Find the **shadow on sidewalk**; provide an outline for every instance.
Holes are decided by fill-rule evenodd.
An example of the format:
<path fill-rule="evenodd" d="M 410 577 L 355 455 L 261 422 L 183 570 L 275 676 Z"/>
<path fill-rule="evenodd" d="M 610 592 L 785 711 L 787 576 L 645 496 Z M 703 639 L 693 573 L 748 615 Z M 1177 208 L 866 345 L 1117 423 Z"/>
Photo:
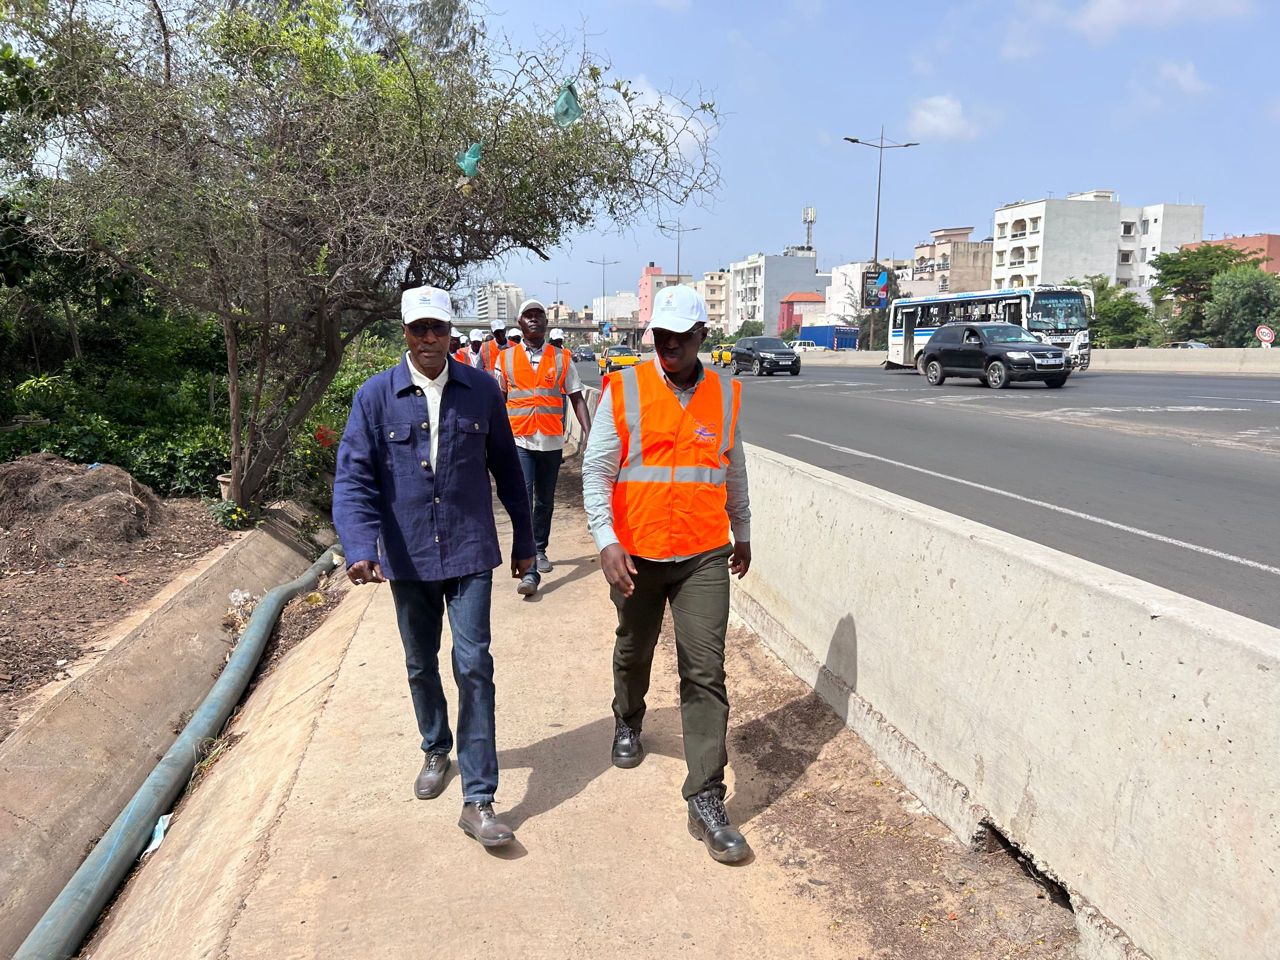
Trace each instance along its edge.
<path fill-rule="evenodd" d="M 553 592 L 562 587 L 590 575 L 599 569 L 598 557 L 593 553 L 584 556 L 568 560 L 555 561 L 555 568 L 551 574 L 545 574 L 538 592 L 531 597 L 526 598 L 526 602 L 540 602 L 542 597 Z M 563 570 L 570 567 L 573 569 L 566 575 L 557 575 Z"/>
<path fill-rule="evenodd" d="M 499 769 L 526 768 L 531 771 L 523 800 L 503 816 L 514 830 L 529 820 L 546 813 L 581 793 L 592 781 L 609 772 L 622 776 L 633 776 L 642 772 L 643 766 L 637 771 L 613 770 L 610 757 L 614 726 L 614 717 L 610 714 L 575 729 L 555 734 L 527 747 L 499 751 Z M 649 710 L 645 717 L 643 742 L 647 754 L 671 757 L 684 762 L 679 708 L 668 706 Z"/>

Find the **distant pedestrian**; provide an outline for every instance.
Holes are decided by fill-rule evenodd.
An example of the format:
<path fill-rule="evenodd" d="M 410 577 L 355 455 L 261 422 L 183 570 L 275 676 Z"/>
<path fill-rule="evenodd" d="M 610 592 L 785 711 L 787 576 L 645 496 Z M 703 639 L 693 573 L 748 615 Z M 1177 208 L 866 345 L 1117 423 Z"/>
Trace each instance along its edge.
<path fill-rule="evenodd" d="M 461 355 L 455 354 L 455 359 L 476 369 L 486 370 L 484 353 L 485 335 L 481 330 L 475 329 L 469 333 L 467 346 L 460 351 Z"/>
<path fill-rule="evenodd" d="M 489 323 L 493 338 L 484 343 L 484 351 L 485 369 L 492 371 L 498 370 L 498 359 L 500 352 L 508 348 L 509 344 L 506 334 L 505 323 L 500 319 L 494 319 Z"/>
<path fill-rule="evenodd" d="M 550 330 L 547 339 L 550 344 L 557 349 L 564 349 L 564 345 L 565 336 L 564 331 L 558 328 Z"/>
<path fill-rule="evenodd" d="M 718 862 L 739 862 L 751 854 L 746 838 L 730 824 L 724 805 L 728 703 L 724 666 L 731 572 L 741 579 L 751 566 L 750 513 L 746 467 L 739 427 L 740 384 L 703 367 L 697 353 L 708 335 L 705 302 L 691 287 L 668 286 L 656 295 L 650 325 L 656 350 L 656 358 L 606 376 L 583 462 L 584 505 L 618 617 L 613 658 L 615 731 L 611 756 L 614 766 L 632 769 L 644 759 L 641 735 L 653 656 L 666 606 L 670 606 L 675 635 L 687 775 L 682 792 L 688 804 L 688 828 Z"/>
<path fill-rule="evenodd" d="M 463 807 L 458 826 L 485 846 L 506 846 L 515 836 L 492 810 L 498 783 L 493 665 L 490 649 L 490 610 L 493 570 L 502 563 L 490 495 L 490 474 L 513 526 L 510 571 L 517 580 L 533 567 L 535 552 L 527 493 L 501 395 L 491 376 L 448 357 L 452 309 L 448 292 L 430 286 L 406 290 L 400 303 L 407 349 L 398 366 L 370 377 L 357 392 L 339 450 L 333 504 L 334 522 L 344 548 L 350 579 L 357 584 L 389 581 L 408 669 L 409 688 L 426 759 L 413 785 L 418 799 L 433 799 L 444 791 L 453 739 L 438 664 L 443 616 L 447 610 L 452 631 L 453 671 L 458 689 L 458 760 L 462 781 Z"/>
<path fill-rule="evenodd" d="M 523 342 L 500 355 L 499 382 L 507 398 L 507 407 L 532 509 L 537 564 L 522 579 L 517 589 L 522 596 L 531 596 L 538 591 L 542 575 L 553 570 L 548 554 L 555 495 L 565 442 L 566 400 L 573 410 L 585 438 L 589 430 L 590 416 L 583 394 L 581 381 L 567 351 L 546 344 L 547 317 L 544 304 L 531 298 L 521 303 L 519 319 Z"/>
<path fill-rule="evenodd" d="M 522 338 L 520 330 L 514 327 L 507 330 L 506 334 L 508 342 L 514 344 L 519 344 Z"/>
<path fill-rule="evenodd" d="M 451 327 L 450 334 L 450 342 L 449 349 L 451 354 L 456 354 L 463 349 L 463 337 L 460 331 L 455 327 Z"/>

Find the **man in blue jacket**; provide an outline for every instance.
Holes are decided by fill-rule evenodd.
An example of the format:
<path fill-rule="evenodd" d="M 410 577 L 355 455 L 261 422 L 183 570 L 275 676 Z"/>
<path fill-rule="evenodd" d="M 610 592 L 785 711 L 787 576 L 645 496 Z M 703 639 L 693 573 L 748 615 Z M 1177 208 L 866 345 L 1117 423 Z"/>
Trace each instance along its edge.
<path fill-rule="evenodd" d="M 358 390 L 339 450 L 333 502 L 334 522 L 344 548 L 349 578 L 356 584 L 390 582 L 425 761 L 414 785 L 417 798 L 432 799 L 443 793 L 453 741 L 438 664 L 443 615 L 447 609 L 453 637 L 453 666 L 459 692 L 457 749 L 464 801 L 459 827 L 488 848 L 509 844 L 515 836 L 492 809 L 498 783 L 493 662 L 489 651 L 492 570 L 502 563 L 490 494 L 489 474 L 513 525 L 512 576 L 519 579 L 533 567 L 535 550 L 528 495 L 502 396 L 492 376 L 448 357 L 453 309 L 447 292 L 430 286 L 405 290 L 400 301 L 407 351 L 397 366 L 372 377 Z"/>

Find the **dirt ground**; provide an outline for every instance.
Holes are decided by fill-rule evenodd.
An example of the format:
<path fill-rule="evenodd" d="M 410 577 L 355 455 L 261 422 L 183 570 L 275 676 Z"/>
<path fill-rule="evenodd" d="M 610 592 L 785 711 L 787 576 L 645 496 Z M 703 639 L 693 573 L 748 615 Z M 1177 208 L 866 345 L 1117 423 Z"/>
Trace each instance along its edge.
<path fill-rule="evenodd" d="M 770 854 L 791 875 L 795 896 L 818 901 L 832 917 L 831 930 L 837 934 L 846 923 L 869 928 L 877 948 L 873 954 L 850 953 L 850 960 L 961 958 L 976 960 L 1064 960 L 1075 956 L 1076 937 L 1073 914 L 1056 889 L 1035 880 L 1005 848 L 979 853 L 964 848 L 939 821 L 920 815 L 921 806 L 817 695 L 775 660 L 749 630 L 736 627 L 728 638 L 727 670 L 732 708 L 730 754 L 739 773 L 738 788 L 745 793 L 763 792 L 747 802 L 763 807 L 755 834 L 772 847 Z M 674 661 L 674 640 L 668 623 L 662 638 L 663 648 Z"/>
<path fill-rule="evenodd" d="M 11 732 L 15 719 L 14 703 L 33 689 L 68 675 L 66 668 L 89 651 L 102 630 L 148 599 L 195 559 L 230 537 L 196 500 L 163 501 L 127 473 L 107 464 L 92 470 L 44 453 L 0 465 L 0 741 Z"/>

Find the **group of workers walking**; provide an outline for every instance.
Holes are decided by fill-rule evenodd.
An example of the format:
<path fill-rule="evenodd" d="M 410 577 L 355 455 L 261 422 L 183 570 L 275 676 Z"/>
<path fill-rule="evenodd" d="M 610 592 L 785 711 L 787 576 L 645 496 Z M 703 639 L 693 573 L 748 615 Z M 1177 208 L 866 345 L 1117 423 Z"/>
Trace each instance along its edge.
<path fill-rule="evenodd" d="M 751 563 L 749 498 L 739 422 L 740 385 L 703 366 L 697 355 L 708 334 L 705 303 L 692 288 L 675 285 L 656 294 L 649 329 L 655 348 L 653 359 L 605 377 L 593 421 L 576 368 L 538 300 L 525 300 L 512 331 L 495 321 L 491 340 L 474 330 L 463 344 L 446 291 L 427 286 L 406 290 L 400 299 L 407 351 L 395 367 L 371 377 L 358 392 L 340 445 L 333 514 L 353 583 L 390 583 L 424 759 L 413 788 L 418 799 L 434 799 L 444 792 L 455 744 L 464 797 L 459 827 L 488 848 L 510 844 L 515 835 L 493 809 L 498 777 L 490 619 L 493 569 L 501 564 L 489 478 L 512 523 L 511 572 L 521 596 L 532 597 L 554 565 L 547 554 L 569 410 L 587 439 L 582 467 L 584 507 L 618 617 L 612 654 L 614 735 L 608 749 L 615 768 L 634 769 L 645 759 L 642 734 L 653 657 L 665 610 L 671 610 L 676 642 L 687 775 L 683 788 L 690 831 L 719 862 L 741 862 L 751 850 L 724 810 L 728 703 L 724 664 L 731 575 L 745 576 Z M 451 729 L 437 658 L 446 614 L 451 625 L 453 666 L 458 692 L 457 738 Z"/>

